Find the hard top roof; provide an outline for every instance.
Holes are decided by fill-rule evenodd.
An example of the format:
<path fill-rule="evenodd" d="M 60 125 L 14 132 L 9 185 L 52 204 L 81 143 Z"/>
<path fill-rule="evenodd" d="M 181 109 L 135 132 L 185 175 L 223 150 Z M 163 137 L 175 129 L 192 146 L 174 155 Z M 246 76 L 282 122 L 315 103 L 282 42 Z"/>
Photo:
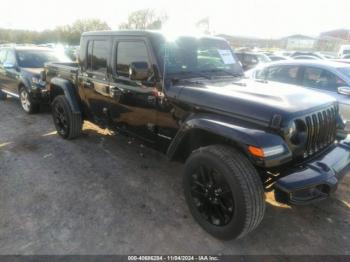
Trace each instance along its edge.
<path fill-rule="evenodd" d="M 147 36 L 162 36 L 166 37 L 169 33 L 169 32 L 157 30 L 122 30 L 114 31 L 110 30 L 106 30 L 104 31 L 96 31 L 86 32 L 82 34 L 82 37 L 93 36 Z M 174 36 L 179 36 L 179 37 L 183 36 L 188 37 L 204 38 L 213 39 L 224 40 L 224 38 L 212 36 L 204 35 L 189 34 L 185 34 L 181 35 L 182 34 L 177 34 Z"/>

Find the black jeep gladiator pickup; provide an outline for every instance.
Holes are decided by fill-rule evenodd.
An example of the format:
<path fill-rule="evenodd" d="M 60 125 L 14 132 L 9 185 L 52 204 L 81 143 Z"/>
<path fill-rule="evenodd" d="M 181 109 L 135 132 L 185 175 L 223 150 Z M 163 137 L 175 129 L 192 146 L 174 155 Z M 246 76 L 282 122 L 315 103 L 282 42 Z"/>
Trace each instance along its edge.
<path fill-rule="evenodd" d="M 265 213 L 265 192 L 274 190 L 277 201 L 289 204 L 305 204 L 327 198 L 336 188 L 339 180 L 346 174 L 350 166 L 350 147 L 344 123 L 338 112 L 338 104 L 333 98 L 298 87 L 272 82 L 260 82 L 244 79 L 241 66 L 228 43 L 222 38 L 181 36 L 170 38 L 158 32 L 138 31 L 114 31 L 83 33 L 81 40 L 80 55 L 78 64 L 64 64 L 54 63 L 47 65 L 45 79 L 49 86 L 54 123 L 59 135 L 66 139 L 72 139 L 80 136 L 83 120 L 89 120 L 103 127 L 117 128 L 141 139 L 165 152 L 171 160 L 185 161 L 183 185 L 186 200 L 193 216 L 204 229 L 215 237 L 226 239 L 243 237 L 259 225 Z"/>

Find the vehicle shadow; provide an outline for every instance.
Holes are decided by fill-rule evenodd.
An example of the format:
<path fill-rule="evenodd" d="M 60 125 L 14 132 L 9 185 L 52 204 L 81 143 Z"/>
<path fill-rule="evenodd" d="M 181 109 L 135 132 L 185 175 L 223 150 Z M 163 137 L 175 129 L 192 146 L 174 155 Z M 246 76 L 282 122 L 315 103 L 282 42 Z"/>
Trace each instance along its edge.
<path fill-rule="evenodd" d="M 163 223 L 186 223 L 177 229 L 184 235 L 188 229 L 195 238 L 201 239 L 201 245 L 213 245 L 224 253 L 232 253 L 235 248 L 242 254 L 245 250 L 251 254 L 303 254 L 347 254 L 350 243 L 350 206 L 348 186 L 350 178 L 346 176 L 335 195 L 327 200 L 307 206 L 288 206 L 275 201 L 273 193 L 266 193 L 266 214 L 260 226 L 245 238 L 231 241 L 222 241 L 212 238 L 195 223 L 190 214 L 182 194 L 181 174 L 183 170 L 183 165 L 178 163 L 171 163 L 160 153 L 145 147 L 138 140 L 108 133 L 106 130 L 96 129 L 94 125 L 84 125 L 84 137 L 96 139 L 108 153 L 117 157 L 131 166 L 145 169 L 148 176 L 139 176 L 135 175 L 128 179 L 141 179 L 133 182 L 142 185 L 146 188 L 139 191 L 151 192 L 153 186 L 161 191 L 156 194 L 162 201 L 164 205 L 171 204 L 181 216 L 187 218 L 176 221 L 168 221 Z M 160 209 L 161 205 L 153 208 L 157 211 L 158 221 L 174 216 L 174 212 Z M 145 206 L 153 206 L 147 200 L 149 196 L 145 196 L 142 200 Z M 168 232 L 170 238 L 174 232 Z M 110 188 L 106 190 L 114 190 Z"/>
<path fill-rule="evenodd" d="M 350 178 L 346 176 L 339 186 L 338 190 L 330 199 L 308 206 L 290 207 L 276 203 L 272 193 L 267 194 L 265 216 L 258 228 L 242 239 L 227 241 L 215 239 L 205 232 L 193 219 L 184 199 L 182 183 L 183 164 L 171 162 L 162 154 L 146 146 L 136 139 L 100 128 L 88 122 L 84 123 L 83 135 L 75 140 L 67 141 L 58 137 L 48 113 L 28 116 L 23 112 L 15 99 L 10 99 L 6 103 L 14 103 L 8 112 L 15 112 L 15 122 L 9 113 L 4 119 L 8 125 L 1 134 L 5 143 L 0 149 L 3 173 L 7 174 L 3 191 L 16 189 L 11 197 L 5 198 L 12 211 L 6 215 L 9 226 L 4 227 L 8 241 L 6 243 L 17 242 L 16 248 L 20 247 L 11 229 L 23 227 L 23 221 L 16 217 L 30 217 L 30 225 L 22 230 L 24 244 L 29 237 L 38 236 L 38 240 L 26 248 L 27 252 L 48 253 L 56 251 L 89 254 L 130 254 L 136 251 L 141 254 L 159 253 L 178 254 L 320 254 L 349 254 L 350 238 L 350 196 L 349 192 Z M 2 251 L 12 250 L 9 244 Z M 38 226 L 35 230 L 31 227 L 32 223 Z M 69 241 L 60 241 L 66 238 L 69 234 Z M 43 220 L 47 226 L 42 228 Z M 69 232 L 65 226 L 69 224 Z M 27 175 L 17 176 L 22 173 Z"/>

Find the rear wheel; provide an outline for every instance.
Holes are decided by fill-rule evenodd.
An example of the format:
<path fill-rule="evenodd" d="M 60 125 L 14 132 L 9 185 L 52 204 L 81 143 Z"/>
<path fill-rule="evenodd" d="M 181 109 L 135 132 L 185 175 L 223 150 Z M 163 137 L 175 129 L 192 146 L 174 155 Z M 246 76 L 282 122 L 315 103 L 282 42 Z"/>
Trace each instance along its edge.
<path fill-rule="evenodd" d="M 55 126 L 57 131 L 59 135 L 65 139 L 73 139 L 81 135 L 82 127 L 82 119 L 81 114 L 77 114 L 72 112 L 71 108 L 65 96 L 59 94 L 54 100 L 52 104 L 52 113 Z"/>
<path fill-rule="evenodd" d="M 241 238 L 256 228 L 260 223 L 263 218 L 265 210 L 265 196 L 261 180 L 256 170 L 245 156 L 233 148 L 219 145 L 215 145 L 199 149 L 193 152 L 186 163 L 184 178 L 184 188 L 186 200 L 193 216 L 202 227 L 208 232 L 214 236 L 221 239 L 226 239 Z"/>
<path fill-rule="evenodd" d="M 22 87 L 20 89 L 20 100 L 22 108 L 25 112 L 29 114 L 33 114 L 39 112 L 40 108 L 40 105 L 36 103 L 33 102 L 26 88 Z"/>

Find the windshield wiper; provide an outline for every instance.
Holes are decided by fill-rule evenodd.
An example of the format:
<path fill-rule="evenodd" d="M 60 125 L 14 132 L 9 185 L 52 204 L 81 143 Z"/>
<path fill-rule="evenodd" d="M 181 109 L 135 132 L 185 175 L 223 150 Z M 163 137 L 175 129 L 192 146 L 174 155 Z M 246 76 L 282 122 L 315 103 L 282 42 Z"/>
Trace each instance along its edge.
<path fill-rule="evenodd" d="M 174 77 L 170 79 L 173 84 L 175 84 L 181 82 L 186 84 L 199 85 L 204 85 L 204 83 L 203 82 L 190 80 L 189 79 L 179 78 Z"/>
<path fill-rule="evenodd" d="M 182 70 L 184 71 L 179 71 L 173 74 L 176 75 L 182 75 L 180 74 L 188 75 L 203 77 L 203 78 L 211 80 L 211 77 L 206 74 L 203 73 L 198 71 L 190 71 Z"/>
<path fill-rule="evenodd" d="M 213 69 L 203 70 L 203 72 L 221 72 L 234 77 L 242 77 L 243 75 L 244 74 L 234 73 L 233 73 L 229 71 L 223 69 L 215 68 L 217 69 Z"/>

